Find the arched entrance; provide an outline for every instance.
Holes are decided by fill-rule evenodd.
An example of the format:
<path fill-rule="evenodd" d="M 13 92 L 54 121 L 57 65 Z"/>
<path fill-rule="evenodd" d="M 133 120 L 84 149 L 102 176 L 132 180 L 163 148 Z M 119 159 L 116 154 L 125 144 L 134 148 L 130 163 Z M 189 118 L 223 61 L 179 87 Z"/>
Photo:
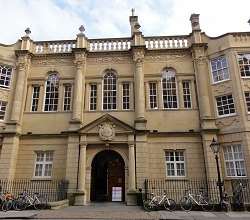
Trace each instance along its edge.
<path fill-rule="evenodd" d="M 124 167 L 125 163 L 121 155 L 114 151 L 110 150 L 105 150 L 98 153 L 94 158 L 92 162 L 91 177 L 91 193 L 90 197 L 91 201 L 118 201 L 125 202 L 125 172 Z"/>

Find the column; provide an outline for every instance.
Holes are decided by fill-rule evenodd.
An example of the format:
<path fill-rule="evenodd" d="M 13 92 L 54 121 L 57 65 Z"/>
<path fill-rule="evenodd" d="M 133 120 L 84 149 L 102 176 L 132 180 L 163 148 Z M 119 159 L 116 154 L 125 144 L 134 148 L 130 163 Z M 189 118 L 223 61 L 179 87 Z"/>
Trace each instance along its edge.
<path fill-rule="evenodd" d="M 130 83 L 130 107 L 131 105 L 130 109 L 134 109 L 134 83 L 132 80 Z"/>
<path fill-rule="evenodd" d="M 90 87 L 89 83 L 86 83 L 85 88 L 85 104 L 84 108 L 85 110 L 89 110 L 89 106 L 90 102 L 89 104 L 90 98 Z"/>
<path fill-rule="evenodd" d="M 75 201 L 74 205 L 85 205 L 86 203 L 86 196 L 85 185 L 86 167 L 86 142 L 81 142 L 80 145 L 80 153 L 79 162 L 78 179 L 78 185 L 77 189 L 75 193 Z"/>
<path fill-rule="evenodd" d="M 179 108 L 182 109 L 184 108 L 184 102 L 183 93 L 183 89 L 182 80 L 180 79 L 178 79 L 178 92 L 179 104 Z"/>
<path fill-rule="evenodd" d="M 18 122 L 20 121 L 20 117 L 22 110 L 24 93 L 24 89 L 26 85 L 26 77 L 28 66 L 29 61 L 30 63 L 30 58 L 28 54 L 21 55 L 21 53 L 18 58 L 18 70 L 16 86 L 15 94 L 12 109 L 11 116 L 11 120 L 14 121 Z"/>
<path fill-rule="evenodd" d="M 85 62 L 85 60 L 84 53 L 77 53 L 75 56 L 76 73 L 75 74 L 74 91 L 73 110 L 73 120 L 81 121 L 82 106 L 82 102 L 83 84 L 83 69 Z"/>
<path fill-rule="evenodd" d="M 129 143 L 129 190 L 134 190 L 136 189 L 135 180 L 135 154 L 134 143 Z"/>
<path fill-rule="evenodd" d="M 100 80 L 98 83 L 97 81 L 97 110 L 102 110 L 102 84 Z"/>
<path fill-rule="evenodd" d="M 63 109 L 64 95 L 64 86 L 61 82 L 59 85 L 59 94 L 58 107 L 57 111 L 62 111 Z"/>
<path fill-rule="evenodd" d="M 118 104 L 117 108 L 118 110 L 122 109 L 122 91 L 123 93 L 122 88 L 122 82 L 118 81 L 118 95 L 117 93 L 118 97 Z"/>
<path fill-rule="evenodd" d="M 137 48 L 133 50 L 133 59 L 135 63 L 135 74 L 134 78 L 135 84 L 134 88 L 135 94 L 135 128 L 139 130 L 145 130 L 146 128 L 147 121 L 145 118 L 145 104 L 144 75 L 143 71 L 144 55 L 144 49 L 138 48 Z"/>
<path fill-rule="evenodd" d="M 157 97 L 158 105 L 158 109 L 163 109 L 163 102 L 162 89 L 162 85 L 161 80 L 157 80 Z"/>
<path fill-rule="evenodd" d="M 32 92 L 33 90 L 33 86 L 32 85 L 28 85 L 27 93 L 27 97 L 25 109 L 26 112 L 30 112 L 31 110 L 32 96 L 33 96 Z"/>
<path fill-rule="evenodd" d="M 150 94 L 149 87 L 149 83 L 147 80 L 145 83 L 145 89 L 146 103 L 146 109 L 150 109 Z"/>
<path fill-rule="evenodd" d="M 39 95 L 38 103 L 38 107 L 37 111 L 39 112 L 43 111 L 44 96 L 44 85 L 38 85 L 40 86 Z"/>
<path fill-rule="evenodd" d="M 194 108 L 198 107 L 197 106 L 196 94 L 195 89 L 194 79 L 192 80 L 191 81 L 191 92 L 192 106 Z"/>

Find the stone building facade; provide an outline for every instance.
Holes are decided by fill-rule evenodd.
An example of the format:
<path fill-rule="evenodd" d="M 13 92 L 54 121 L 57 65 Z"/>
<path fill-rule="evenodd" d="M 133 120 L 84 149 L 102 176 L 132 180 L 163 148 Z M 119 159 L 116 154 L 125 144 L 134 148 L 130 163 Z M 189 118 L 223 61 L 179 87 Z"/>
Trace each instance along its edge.
<path fill-rule="evenodd" d="M 6 179 L 67 179 L 69 183 L 68 195 L 74 205 L 83 205 L 106 195 L 108 201 L 124 201 L 131 205 L 136 204 L 136 192 L 147 178 L 175 179 L 196 178 L 217 178 L 216 164 L 210 146 L 213 137 L 220 142 L 219 160 L 223 179 L 246 178 L 250 176 L 250 131 L 250 32 L 238 33 L 229 33 L 213 38 L 201 31 L 198 14 L 191 14 L 191 33 L 187 35 L 173 36 L 145 37 L 140 30 L 137 16 L 132 12 L 130 18 L 131 36 L 126 38 L 88 39 L 85 35 L 83 26 L 79 27 L 80 32 L 74 40 L 33 41 L 30 37 L 31 32 L 28 28 L 25 35 L 13 45 L 0 45 L 0 177 Z"/>

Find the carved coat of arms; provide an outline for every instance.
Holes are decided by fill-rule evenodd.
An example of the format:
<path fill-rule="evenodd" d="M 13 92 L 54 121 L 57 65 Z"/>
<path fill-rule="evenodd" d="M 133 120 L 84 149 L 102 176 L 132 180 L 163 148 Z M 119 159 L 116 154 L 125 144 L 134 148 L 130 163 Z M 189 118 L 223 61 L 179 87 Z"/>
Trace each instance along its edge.
<path fill-rule="evenodd" d="M 110 141 L 115 139 L 115 125 L 110 123 L 103 123 L 98 127 L 100 128 L 99 131 L 99 136 L 100 140 L 108 140 Z"/>

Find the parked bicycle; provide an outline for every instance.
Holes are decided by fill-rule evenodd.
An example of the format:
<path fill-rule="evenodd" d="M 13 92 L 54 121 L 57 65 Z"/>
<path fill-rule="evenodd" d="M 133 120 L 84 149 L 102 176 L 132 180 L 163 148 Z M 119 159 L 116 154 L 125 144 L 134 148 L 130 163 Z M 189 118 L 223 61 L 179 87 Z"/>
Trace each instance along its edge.
<path fill-rule="evenodd" d="M 166 190 L 164 190 L 164 192 L 161 196 L 157 196 L 153 193 L 150 195 L 154 197 L 151 199 L 145 199 L 143 202 L 143 206 L 146 211 L 153 211 L 159 209 L 160 205 L 162 205 L 163 203 L 164 208 L 169 211 L 174 211 L 176 207 L 176 202 L 172 199 L 168 198 L 168 196 L 166 194 Z"/>
<path fill-rule="evenodd" d="M 214 208 L 214 204 L 213 200 L 208 197 L 204 196 L 203 195 L 203 189 L 200 189 L 200 194 L 194 194 L 190 193 L 190 189 L 186 189 L 188 190 L 185 190 L 186 194 L 185 196 L 181 198 L 179 203 L 180 203 L 181 208 L 185 211 L 190 211 L 192 208 L 193 204 L 195 204 L 202 207 L 203 210 L 208 211 L 212 211 Z"/>
<path fill-rule="evenodd" d="M 5 199 L 3 203 L 2 204 L 2 211 L 6 211 L 4 212 L 8 211 L 13 207 L 15 209 L 17 208 L 15 207 L 16 201 L 13 195 L 7 192 L 5 195 Z"/>
<path fill-rule="evenodd" d="M 18 199 L 17 197 L 16 203 L 15 205 L 17 210 L 23 210 L 27 208 L 27 207 L 34 206 L 35 209 L 40 210 L 44 209 L 47 205 L 47 200 L 45 196 L 38 194 L 40 193 L 35 193 L 34 192 L 33 197 L 29 195 L 27 190 L 26 188 Z"/>

